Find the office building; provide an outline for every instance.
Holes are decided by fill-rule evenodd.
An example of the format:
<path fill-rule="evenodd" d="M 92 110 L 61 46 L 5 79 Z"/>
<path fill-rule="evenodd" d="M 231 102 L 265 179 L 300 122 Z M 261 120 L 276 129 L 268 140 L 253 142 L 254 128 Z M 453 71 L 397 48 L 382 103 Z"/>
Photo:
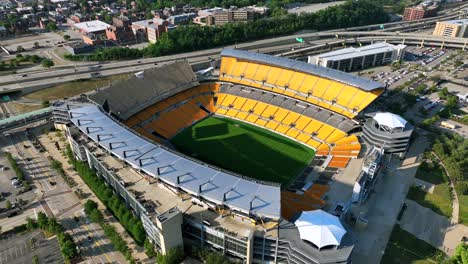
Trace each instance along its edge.
<path fill-rule="evenodd" d="M 437 13 L 437 6 L 433 6 L 425 7 L 421 5 L 420 6 L 410 7 L 405 8 L 403 16 L 403 20 L 406 21 L 417 20 L 429 17 L 435 16 Z"/>
<path fill-rule="evenodd" d="M 468 19 L 461 19 L 457 20 L 441 21 L 437 22 L 433 35 L 439 36 L 450 37 L 458 37 L 467 38 L 468 36 L 468 29 L 467 31 L 468 23 Z"/>
<path fill-rule="evenodd" d="M 314 56 L 309 56 L 308 62 L 312 64 L 316 64 L 324 67 L 331 68 L 347 72 L 363 69 L 376 66 L 388 64 L 395 61 L 399 61 L 404 54 L 406 46 L 401 44 L 396 46 L 385 42 L 383 42 L 357 48 L 352 47 L 338 50 Z"/>

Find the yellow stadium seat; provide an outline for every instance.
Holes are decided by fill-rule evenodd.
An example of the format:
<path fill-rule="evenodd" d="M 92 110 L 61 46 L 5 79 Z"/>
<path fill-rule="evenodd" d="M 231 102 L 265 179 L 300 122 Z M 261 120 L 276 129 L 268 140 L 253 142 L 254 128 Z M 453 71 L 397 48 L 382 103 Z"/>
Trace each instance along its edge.
<path fill-rule="evenodd" d="M 254 80 L 261 82 L 267 79 L 267 75 L 269 75 L 269 70 L 270 72 L 271 67 L 264 65 L 262 65 L 260 64 L 255 75 Z"/>
<path fill-rule="evenodd" d="M 313 139 L 309 139 L 307 142 L 308 145 L 316 149 L 323 144 Z"/>
<path fill-rule="evenodd" d="M 278 109 L 278 107 L 272 105 L 268 105 L 262 113 L 262 116 L 266 118 L 268 118 L 273 115 L 275 114 L 275 113 Z"/>
<path fill-rule="evenodd" d="M 289 83 L 290 83 L 293 72 L 293 71 L 287 69 L 283 69 L 277 78 L 277 79 L 275 84 L 279 86 L 288 86 L 289 88 Z"/>
<path fill-rule="evenodd" d="M 276 129 L 279 124 L 277 122 L 273 121 L 269 121 L 266 125 L 266 127 L 272 130 L 276 130 Z"/>
<path fill-rule="evenodd" d="M 309 134 L 313 134 L 312 133 L 319 130 L 323 125 L 324 124 L 314 119 L 312 119 L 312 120 L 303 131 Z"/>
<path fill-rule="evenodd" d="M 296 128 L 300 130 L 302 130 L 310 123 L 312 119 L 306 116 L 300 116 L 300 117 L 296 122 Z"/>
<path fill-rule="evenodd" d="M 231 74 L 236 61 L 236 59 L 228 57 L 223 57 L 222 60 L 220 70 L 220 75 L 222 75 L 222 73 Z"/>
<path fill-rule="evenodd" d="M 224 115 L 226 114 L 228 110 L 224 108 L 218 108 L 216 111 L 217 114 Z"/>
<path fill-rule="evenodd" d="M 295 139 L 299 134 L 299 131 L 293 128 L 291 128 L 287 131 L 286 135 L 290 137 Z"/>
<path fill-rule="evenodd" d="M 236 116 L 238 112 L 238 110 L 232 109 L 230 109 L 226 114 L 227 116 L 236 117 Z"/>
<path fill-rule="evenodd" d="M 267 124 L 267 121 L 259 118 L 255 123 L 263 127 Z"/>
<path fill-rule="evenodd" d="M 255 80 L 255 75 L 257 71 L 260 66 L 258 64 L 249 62 L 245 70 L 244 74 L 245 78 L 247 78 L 251 80 Z"/>
<path fill-rule="evenodd" d="M 317 132 L 317 137 L 321 139 L 321 140 L 325 140 L 335 129 L 333 127 L 324 124 Z"/>
<path fill-rule="evenodd" d="M 274 67 L 271 67 L 267 77 L 267 83 L 274 85 L 276 85 L 276 82 L 278 78 L 281 73 L 282 69 Z"/>
<path fill-rule="evenodd" d="M 289 82 L 289 89 L 296 90 L 294 91 L 299 91 L 300 89 L 303 85 L 307 75 L 301 72 L 293 72 Z"/>
<path fill-rule="evenodd" d="M 311 138 L 310 135 L 308 135 L 304 133 L 299 133 L 299 135 L 295 138 L 298 140 L 304 143 L 307 143 L 310 139 Z"/>
<path fill-rule="evenodd" d="M 289 112 L 288 110 L 281 108 L 277 108 L 279 109 L 275 112 L 274 116 L 275 115 L 274 119 L 279 122 L 282 122 L 283 120 Z"/>
<path fill-rule="evenodd" d="M 253 109 L 255 106 L 257 102 L 254 100 L 247 99 L 245 103 L 242 107 L 241 109 L 244 111 L 248 111 Z"/>
<path fill-rule="evenodd" d="M 236 117 L 240 119 L 245 120 L 247 118 L 248 114 L 247 112 L 243 112 L 239 111 Z"/>
<path fill-rule="evenodd" d="M 255 114 L 257 115 L 261 115 L 262 113 L 268 105 L 262 102 L 257 102 L 257 103 L 254 109 L 253 109 Z"/>
<path fill-rule="evenodd" d="M 290 128 L 290 126 L 285 125 L 281 124 L 279 125 L 278 126 L 275 131 L 276 131 L 280 133 L 285 134 Z"/>
<path fill-rule="evenodd" d="M 322 98 L 331 102 L 331 101 L 336 100 L 336 102 L 337 102 L 339 95 L 342 93 L 343 89 L 346 85 L 342 83 L 332 81 L 330 85 L 326 91 L 323 95 Z"/>
<path fill-rule="evenodd" d="M 346 133 L 340 130 L 336 129 L 335 129 L 332 134 L 329 135 L 325 140 L 326 142 L 330 144 L 333 143 L 338 140 L 346 136 Z"/>
<path fill-rule="evenodd" d="M 246 119 L 246 121 L 253 123 L 255 123 L 258 118 L 258 116 L 251 114 L 249 114 Z"/>
<path fill-rule="evenodd" d="M 313 88 L 316 84 L 319 79 L 318 77 L 310 75 L 307 75 L 300 86 L 297 90 L 305 94 L 311 93 L 313 92 Z"/>
<path fill-rule="evenodd" d="M 298 119 L 300 115 L 294 112 L 290 111 L 289 111 L 288 115 L 283 119 L 282 123 L 288 125 L 295 124 L 295 121 L 298 120 Z"/>
<path fill-rule="evenodd" d="M 234 66 L 233 68 L 232 75 L 236 76 L 240 76 L 239 77 L 244 75 L 244 71 L 246 68 L 248 64 L 248 63 L 244 61 L 240 61 L 238 60 Z"/>
<path fill-rule="evenodd" d="M 330 80 L 323 78 L 319 78 L 318 82 L 315 85 L 312 89 L 312 93 L 315 97 L 322 98 L 323 98 L 323 94 L 327 92 L 332 82 Z"/>

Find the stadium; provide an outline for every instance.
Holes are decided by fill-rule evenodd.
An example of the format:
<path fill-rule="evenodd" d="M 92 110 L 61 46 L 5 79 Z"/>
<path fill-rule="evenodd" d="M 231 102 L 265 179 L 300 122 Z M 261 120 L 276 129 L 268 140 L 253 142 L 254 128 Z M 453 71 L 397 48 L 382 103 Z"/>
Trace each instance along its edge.
<path fill-rule="evenodd" d="M 240 259 L 248 263 L 349 263 L 356 237 L 351 229 L 345 225 L 345 234 L 334 242 L 316 243 L 304 240 L 300 228 L 293 224 L 303 212 L 322 209 L 327 202 L 324 197 L 330 188 L 326 180 L 339 169 L 346 168 L 351 159 L 362 157 L 361 143 L 356 133 L 363 130 L 359 121 L 369 107 L 385 90 L 379 83 L 339 71 L 284 58 L 238 50 L 224 49 L 220 55 L 219 66 L 210 76 L 195 73 L 186 61 L 178 61 L 148 70 L 126 80 L 101 89 L 87 98 L 67 102 L 54 110 L 55 123 L 65 128 L 75 156 L 96 170 L 142 221 L 147 234 L 160 252 L 165 252 L 175 246 L 188 245 L 207 246 L 228 256 Z"/>

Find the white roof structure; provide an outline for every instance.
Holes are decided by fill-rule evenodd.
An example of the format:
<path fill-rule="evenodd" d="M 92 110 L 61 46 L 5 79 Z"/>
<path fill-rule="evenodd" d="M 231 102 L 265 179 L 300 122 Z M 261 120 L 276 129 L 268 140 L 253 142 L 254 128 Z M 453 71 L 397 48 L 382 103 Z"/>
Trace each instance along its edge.
<path fill-rule="evenodd" d="M 346 234 L 346 230 L 342 225 L 339 218 L 326 212 L 322 210 L 316 210 L 312 211 L 307 211 L 302 212 L 298 220 L 295 221 L 295 224 L 299 231 L 301 239 L 311 242 L 315 245 L 320 249 L 326 246 L 334 245 L 336 246 L 340 245 L 342 237 Z"/>
<path fill-rule="evenodd" d="M 85 105 L 69 111 L 70 120 L 84 133 L 103 148 L 110 152 L 115 156 L 129 164 L 136 169 L 143 171 L 147 174 L 173 187 L 204 199 L 218 205 L 223 205 L 233 210 L 258 217 L 279 220 L 281 211 L 280 196 L 280 186 L 258 182 L 238 176 L 184 156 L 153 143 L 135 134 L 103 112 L 95 105 Z"/>
<path fill-rule="evenodd" d="M 368 55 L 371 55 L 379 53 L 390 52 L 407 47 L 404 45 L 398 45 L 396 46 L 392 44 L 383 42 L 373 44 L 357 48 L 351 47 L 333 51 L 318 55 L 317 57 L 321 59 L 336 60 L 342 60 L 347 59 L 354 58 L 358 56 L 360 57 Z"/>
<path fill-rule="evenodd" d="M 468 25 L 468 19 L 457 19 L 459 20 L 454 20 L 442 21 L 442 23 L 450 24 L 455 25 Z"/>
<path fill-rule="evenodd" d="M 379 125 L 388 127 L 392 129 L 395 128 L 403 128 L 406 126 L 407 122 L 405 119 L 398 115 L 388 112 L 379 112 L 373 118 Z"/>
<path fill-rule="evenodd" d="M 71 25 L 75 28 L 76 28 L 82 32 L 91 33 L 102 31 L 105 31 L 110 25 L 106 23 L 99 20 L 92 20 L 94 21 L 89 21 L 78 23 Z"/>

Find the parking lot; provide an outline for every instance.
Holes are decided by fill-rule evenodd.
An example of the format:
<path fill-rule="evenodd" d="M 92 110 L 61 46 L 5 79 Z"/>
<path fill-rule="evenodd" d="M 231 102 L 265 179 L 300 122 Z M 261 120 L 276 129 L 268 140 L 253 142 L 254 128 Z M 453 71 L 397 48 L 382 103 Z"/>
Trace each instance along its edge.
<path fill-rule="evenodd" d="M 17 235 L 12 235 L 0 238 L 0 264 L 18 264 L 31 263 L 33 256 L 37 256 L 40 263 L 64 263 L 64 260 L 61 254 L 57 239 L 58 238 L 47 239 L 41 231 L 33 231 L 25 234 Z"/>
<path fill-rule="evenodd" d="M 33 191 L 27 191 L 23 193 L 25 187 L 15 187 L 12 183 L 12 179 L 16 176 L 14 171 L 10 167 L 10 165 L 6 157 L 5 153 L 0 153 L 0 167 L 5 168 L 4 170 L 0 169 L 0 190 L 2 198 L 0 201 L 0 216 L 7 216 L 8 214 L 6 208 L 6 204 L 9 200 L 11 204 L 18 207 L 20 202 L 23 201 L 23 205 L 27 203 L 32 201 L 35 197 Z"/>
<path fill-rule="evenodd" d="M 388 86 L 389 90 L 395 88 L 403 84 L 422 73 L 426 70 L 430 71 L 455 52 L 452 50 L 448 50 L 432 47 L 421 48 L 419 47 L 408 47 L 403 58 L 404 66 L 394 71 L 391 66 L 385 66 L 375 67 L 364 72 L 362 76 L 372 79 L 384 85 Z M 422 67 L 419 69 L 416 67 Z"/>

